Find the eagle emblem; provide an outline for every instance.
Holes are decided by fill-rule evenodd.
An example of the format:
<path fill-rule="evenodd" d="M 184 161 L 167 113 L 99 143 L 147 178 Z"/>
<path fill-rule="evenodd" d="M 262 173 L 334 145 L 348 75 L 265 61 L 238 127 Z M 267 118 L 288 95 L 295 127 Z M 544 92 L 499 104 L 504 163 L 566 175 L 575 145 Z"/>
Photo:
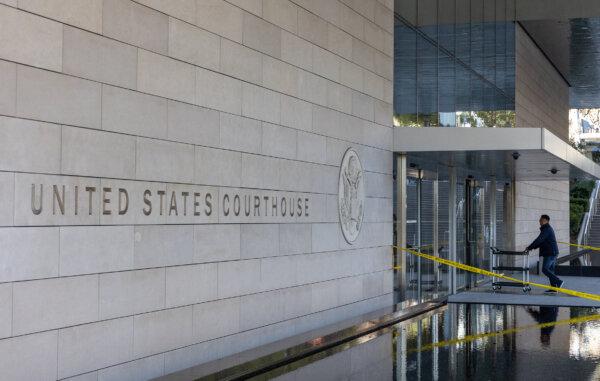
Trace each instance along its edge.
<path fill-rule="evenodd" d="M 341 227 L 344 237 L 348 243 L 352 244 L 357 238 L 360 232 L 364 216 L 364 204 L 365 200 L 364 181 L 364 173 L 360 159 L 357 153 L 354 149 L 350 148 L 345 153 L 341 164 L 339 181 L 338 208 Z"/>

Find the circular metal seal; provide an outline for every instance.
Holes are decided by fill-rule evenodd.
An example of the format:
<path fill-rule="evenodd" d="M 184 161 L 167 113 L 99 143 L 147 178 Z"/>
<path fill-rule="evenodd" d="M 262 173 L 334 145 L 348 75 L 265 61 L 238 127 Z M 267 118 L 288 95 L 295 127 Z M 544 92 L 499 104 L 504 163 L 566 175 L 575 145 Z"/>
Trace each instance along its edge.
<path fill-rule="evenodd" d="M 343 235 L 347 242 L 351 244 L 356 240 L 361 230 L 364 214 L 365 193 L 364 186 L 364 171 L 359 157 L 357 153 L 354 149 L 350 148 L 344 154 L 340 168 L 339 179 L 338 208 L 340 223 Z"/>

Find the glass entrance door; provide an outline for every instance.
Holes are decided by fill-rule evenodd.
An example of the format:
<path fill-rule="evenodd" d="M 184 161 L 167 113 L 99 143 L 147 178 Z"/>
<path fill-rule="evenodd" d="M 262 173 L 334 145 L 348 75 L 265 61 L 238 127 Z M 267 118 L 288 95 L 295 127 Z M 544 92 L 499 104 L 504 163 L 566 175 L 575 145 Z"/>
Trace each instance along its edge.
<path fill-rule="evenodd" d="M 465 215 L 466 219 L 465 223 L 466 227 L 465 231 L 466 235 L 466 264 L 486 270 L 490 270 L 490 246 L 493 235 L 495 216 L 495 183 L 491 181 L 476 181 L 472 179 L 467 179 L 466 184 L 466 194 L 465 196 L 467 209 Z M 486 279 L 483 275 L 468 273 L 466 281 L 467 288 L 473 287 Z"/>

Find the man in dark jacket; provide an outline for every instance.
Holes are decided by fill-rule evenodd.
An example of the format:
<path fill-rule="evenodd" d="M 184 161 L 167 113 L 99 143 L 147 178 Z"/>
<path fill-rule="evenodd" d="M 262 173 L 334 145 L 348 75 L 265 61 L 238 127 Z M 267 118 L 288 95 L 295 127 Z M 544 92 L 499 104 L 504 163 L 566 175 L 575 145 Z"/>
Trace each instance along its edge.
<path fill-rule="evenodd" d="M 550 284 L 551 286 L 560 288 L 565 283 L 557 277 L 554 272 L 557 257 L 559 253 L 557 242 L 553 228 L 549 225 L 550 217 L 547 215 L 542 215 L 539 220 L 540 226 L 540 234 L 526 249 L 527 251 L 539 248 L 539 256 L 543 258 L 542 272 L 549 278 Z M 546 293 L 554 293 L 557 291 L 547 290 Z"/>

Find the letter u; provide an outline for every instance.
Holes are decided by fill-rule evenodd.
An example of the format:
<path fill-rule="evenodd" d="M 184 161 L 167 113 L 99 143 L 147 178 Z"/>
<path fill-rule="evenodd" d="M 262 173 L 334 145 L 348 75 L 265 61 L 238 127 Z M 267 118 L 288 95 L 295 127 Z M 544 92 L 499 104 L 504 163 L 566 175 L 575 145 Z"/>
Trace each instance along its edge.
<path fill-rule="evenodd" d="M 35 184 L 31 184 L 31 209 L 34 215 L 38 215 L 42 212 L 43 206 L 43 187 L 41 183 L 39 187 L 40 188 L 39 197 L 39 207 L 36 207 L 35 196 Z"/>

